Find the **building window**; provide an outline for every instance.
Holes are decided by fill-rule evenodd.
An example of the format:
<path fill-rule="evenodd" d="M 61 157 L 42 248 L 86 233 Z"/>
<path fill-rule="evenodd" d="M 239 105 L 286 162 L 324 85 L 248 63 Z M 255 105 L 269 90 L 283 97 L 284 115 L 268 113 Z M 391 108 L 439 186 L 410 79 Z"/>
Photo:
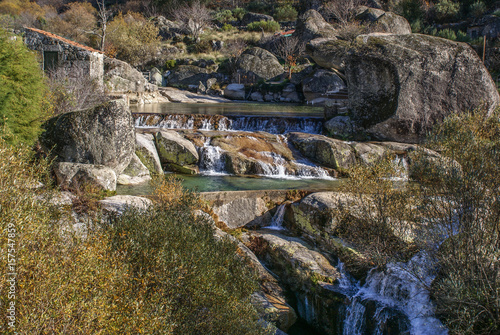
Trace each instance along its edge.
<path fill-rule="evenodd" d="M 56 69 L 58 65 L 58 52 L 50 51 L 45 51 L 43 52 L 44 60 L 44 69 L 47 73 Z"/>

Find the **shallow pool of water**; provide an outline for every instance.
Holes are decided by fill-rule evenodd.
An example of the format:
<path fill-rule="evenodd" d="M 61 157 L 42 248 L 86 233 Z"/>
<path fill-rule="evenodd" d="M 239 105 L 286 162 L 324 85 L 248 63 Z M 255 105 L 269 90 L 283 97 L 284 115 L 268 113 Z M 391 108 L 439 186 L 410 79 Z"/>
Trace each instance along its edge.
<path fill-rule="evenodd" d="M 280 179 L 257 177 L 249 177 L 225 175 L 196 175 L 192 176 L 188 175 L 175 175 L 183 180 L 183 184 L 187 189 L 194 190 L 201 192 L 220 191 L 255 190 L 288 189 L 313 190 L 322 191 L 337 190 L 343 180 L 336 179 L 332 180 L 310 179 Z M 149 184 L 131 186 L 117 185 L 117 194 L 138 195 L 146 195 L 151 194 L 152 190 Z"/>
<path fill-rule="evenodd" d="M 324 117 L 323 108 L 304 105 L 283 104 L 261 103 L 219 103 L 215 104 L 207 103 L 158 103 L 154 104 L 149 104 L 134 106 L 130 106 L 131 113 L 150 113 L 173 114 L 196 114 L 219 115 L 248 115 L 271 116 L 304 117 Z"/>

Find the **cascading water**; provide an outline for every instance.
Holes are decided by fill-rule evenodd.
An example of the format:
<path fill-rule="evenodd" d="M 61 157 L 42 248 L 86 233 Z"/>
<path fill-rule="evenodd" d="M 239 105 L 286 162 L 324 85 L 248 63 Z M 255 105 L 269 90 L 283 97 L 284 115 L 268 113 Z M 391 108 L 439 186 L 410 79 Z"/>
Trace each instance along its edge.
<path fill-rule="evenodd" d="M 135 128 L 142 128 L 186 129 L 214 130 L 225 131 L 246 131 L 250 132 L 263 131 L 274 134 L 283 134 L 291 132 L 300 132 L 314 134 L 320 134 L 323 129 L 323 119 L 315 117 L 310 118 L 300 117 L 274 117 L 252 116 L 242 116 L 238 115 L 232 116 L 222 116 L 218 117 L 211 115 L 197 115 L 175 114 L 164 115 L 158 114 L 137 114 L 135 117 Z"/>
<path fill-rule="evenodd" d="M 372 270 L 367 277 L 366 282 L 351 298 L 351 303 L 347 309 L 343 332 L 344 335 L 382 334 L 389 319 L 396 317 L 398 313 L 408 319 L 409 323 L 408 327 L 410 335 L 447 335 L 447 330 L 444 326 L 434 315 L 434 307 L 427 288 L 435 277 L 434 265 L 425 252 L 419 252 L 408 263 L 388 263 L 385 271 Z M 375 303 L 376 309 L 373 315 L 367 316 L 367 302 Z M 366 321 L 369 316 L 375 325 L 374 329 L 368 330 Z M 403 324 L 400 328 L 405 328 Z"/>
<path fill-rule="evenodd" d="M 225 171 L 225 162 L 223 154 L 223 150 L 219 147 L 210 145 L 211 138 L 204 143 L 204 146 L 199 149 L 200 153 L 200 161 L 199 165 L 201 173 L 207 175 L 222 175 L 227 174 Z"/>
<path fill-rule="evenodd" d="M 284 217 L 286 206 L 285 204 L 281 204 L 277 209 L 275 214 L 274 215 L 271 220 L 271 224 L 265 228 L 275 230 L 280 230 L 284 229 L 283 224 Z"/>

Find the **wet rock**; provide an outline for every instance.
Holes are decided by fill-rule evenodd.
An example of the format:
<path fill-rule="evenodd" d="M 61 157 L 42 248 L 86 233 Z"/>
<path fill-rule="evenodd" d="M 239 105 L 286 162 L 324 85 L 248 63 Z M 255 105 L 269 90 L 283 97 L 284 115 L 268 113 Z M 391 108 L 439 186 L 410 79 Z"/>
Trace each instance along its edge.
<path fill-rule="evenodd" d="M 345 169 L 355 165 L 355 156 L 353 148 L 343 141 L 329 138 L 325 136 L 300 133 L 289 133 L 289 139 L 302 154 L 321 165 L 335 169 Z"/>
<path fill-rule="evenodd" d="M 162 165 L 168 170 L 176 172 L 192 174 L 197 173 L 197 168 L 196 164 L 198 163 L 199 157 L 198 153 L 193 143 L 187 140 L 176 132 L 174 131 L 160 131 L 154 135 L 156 148 Z"/>
<path fill-rule="evenodd" d="M 346 139 L 347 138 L 351 138 L 354 134 L 356 128 L 350 117 L 346 116 L 336 116 L 326 122 L 324 125 L 329 134 L 333 137 Z"/>

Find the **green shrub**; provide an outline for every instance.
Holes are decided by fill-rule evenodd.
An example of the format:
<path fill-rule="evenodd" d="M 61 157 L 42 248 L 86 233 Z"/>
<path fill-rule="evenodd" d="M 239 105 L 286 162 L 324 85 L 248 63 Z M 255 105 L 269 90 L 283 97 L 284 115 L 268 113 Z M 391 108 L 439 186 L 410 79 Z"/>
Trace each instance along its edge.
<path fill-rule="evenodd" d="M 280 26 L 278 22 L 274 21 L 265 21 L 264 20 L 257 22 L 253 22 L 247 25 L 247 29 L 250 31 L 258 31 L 271 32 L 275 32 L 280 30 Z"/>
<path fill-rule="evenodd" d="M 470 7 L 469 12 L 475 17 L 479 17 L 483 15 L 487 10 L 487 8 L 484 2 L 480 1 L 475 1 Z"/>
<path fill-rule="evenodd" d="M 225 32 L 232 31 L 234 28 L 231 24 L 227 23 L 223 25 L 221 29 L 221 30 Z"/>
<path fill-rule="evenodd" d="M 423 10 L 422 1 L 420 0 L 403 0 L 398 4 L 396 9 L 398 13 L 407 19 L 411 23 L 415 22 L 415 21 L 424 19 L 425 11 Z"/>
<path fill-rule="evenodd" d="M 494 15 L 498 17 L 500 17 L 500 9 L 498 9 L 494 11 L 493 14 Z"/>
<path fill-rule="evenodd" d="M 271 12 L 272 8 L 272 5 L 268 3 L 266 3 L 262 1 L 251 1 L 246 7 L 246 9 L 250 12 L 262 13 L 265 14 Z"/>
<path fill-rule="evenodd" d="M 47 91 L 42 71 L 34 53 L 28 50 L 20 36 L 10 35 L 0 28 L 0 137 L 11 143 L 22 142 L 31 143 L 35 141 L 41 130 L 40 125 L 48 115 L 50 111 L 44 99 Z"/>
<path fill-rule="evenodd" d="M 286 6 L 281 6 L 277 8 L 275 12 L 274 17 L 276 21 L 295 21 L 297 18 L 298 13 L 297 12 L 291 5 L 284 5 Z"/>
<path fill-rule="evenodd" d="M 222 24 L 227 23 L 233 21 L 237 20 L 236 19 L 233 15 L 232 11 L 227 9 L 225 10 L 224 10 L 217 12 L 215 16 L 215 20 Z"/>
<path fill-rule="evenodd" d="M 192 53 L 208 53 L 212 51 L 212 45 L 210 41 L 208 40 L 202 40 L 197 43 L 192 44 L 188 47 L 188 51 Z"/>
<path fill-rule="evenodd" d="M 244 18 L 243 17 L 247 12 L 244 8 L 237 7 L 232 11 L 232 15 L 238 20 L 240 21 Z"/>
<path fill-rule="evenodd" d="M 176 67 L 177 63 L 175 59 L 170 59 L 172 60 L 167 60 L 165 63 L 165 70 L 170 70 Z"/>
<path fill-rule="evenodd" d="M 422 30 L 422 22 L 419 18 L 411 23 L 411 27 L 412 33 L 420 33 Z"/>
<path fill-rule="evenodd" d="M 435 36 L 444 38 L 455 41 L 457 40 L 456 32 L 450 29 L 444 29 L 438 31 Z"/>
<path fill-rule="evenodd" d="M 466 42 L 466 43 L 470 42 L 471 39 L 470 38 L 467 34 L 467 33 L 460 30 L 457 33 L 457 41 L 462 42 Z"/>
<path fill-rule="evenodd" d="M 437 19 L 441 21 L 446 21 L 451 20 L 457 17 L 458 14 L 460 9 L 460 3 L 456 3 L 451 0 L 440 0 L 434 7 L 436 14 Z"/>

